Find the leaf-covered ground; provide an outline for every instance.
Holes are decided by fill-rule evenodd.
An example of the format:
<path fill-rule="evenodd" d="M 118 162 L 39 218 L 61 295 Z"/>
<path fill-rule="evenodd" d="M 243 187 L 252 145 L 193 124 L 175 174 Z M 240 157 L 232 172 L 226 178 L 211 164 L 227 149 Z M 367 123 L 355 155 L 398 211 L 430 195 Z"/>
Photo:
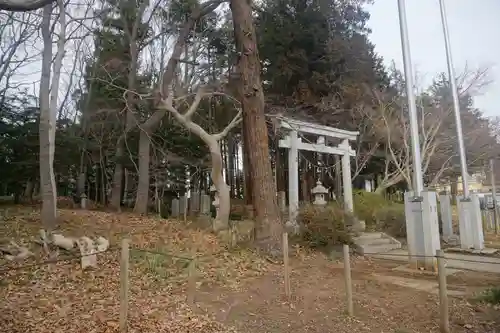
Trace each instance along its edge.
<path fill-rule="evenodd" d="M 424 280 L 436 280 L 432 276 L 392 271 L 395 264 L 354 258 L 352 263 L 354 288 L 355 318 L 349 318 L 344 313 L 345 296 L 342 264 L 315 253 L 298 248 L 291 248 L 291 278 L 293 295 L 290 301 L 284 298 L 282 267 L 265 260 L 248 250 L 228 251 L 212 234 L 188 228 L 178 221 L 124 214 L 65 210 L 60 211 L 60 230 L 66 236 L 103 236 L 111 240 L 111 250 L 99 256 L 99 270 L 81 271 L 78 260 L 60 261 L 54 264 L 21 268 L 21 266 L 39 263 L 47 259 L 41 250 L 31 241 L 40 228 L 39 211 L 24 207 L 12 207 L 0 210 L 0 243 L 13 239 L 28 246 L 37 256 L 18 264 L 0 261 L 0 332 L 38 333 L 55 332 L 118 332 L 119 304 L 119 243 L 123 237 L 131 238 L 129 332 L 205 332 L 271 332 L 438 332 L 438 299 L 436 295 L 375 281 L 372 277 L 373 273 L 397 277 L 409 277 Z M 451 300 L 451 319 L 453 332 L 499 332 L 500 311 L 456 298 Z M 500 284 L 499 276 L 462 272 L 449 278 L 450 289 L 466 290 L 468 294 L 491 285 Z M 187 305 L 187 286 L 188 258 L 196 255 L 199 268 L 197 280 L 196 306 L 192 308 Z M 58 259 L 68 258 L 69 254 L 62 251 L 58 254 Z"/>
<path fill-rule="evenodd" d="M 82 271 L 78 260 L 61 260 L 72 256 L 62 251 L 58 254 L 59 263 L 36 265 L 48 259 L 32 240 L 37 235 L 40 228 L 39 211 L 18 207 L 12 207 L 1 211 L 0 234 L 0 243 L 7 242 L 12 239 L 21 244 L 29 246 L 36 256 L 17 264 L 0 259 L 0 332 L 24 333 L 35 332 L 117 332 L 119 313 L 119 274 L 120 242 L 123 237 L 131 238 L 130 265 L 130 299 L 129 332 L 232 332 L 230 328 L 221 326 L 208 316 L 194 315 L 186 304 L 188 263 L 185 259 L 196 255 L 198 268 L 197 288 L 220 285 L 233 289 L 238 287 L 238 281 L 263 274 L 267 264 L 250 251 L 227 252 L 212 234 L 183 227 L 179 222 L 156 218 L 149 218 L 128 214 L 116 214 L 100 212 L 60 210 L 60 232 L 66 236 L 104 236 L 111 241 L 110 251 L 98 255 L 99 269 Z"/>
<path fill-rule="evenodd" d="M 435 276 L 417 272 L 413 274 L 393 271 L 398 264 L 386 262 L 365 260 L 360 258 L 352 260 L 353 295 L 355 317 L 346 316 L 343 264 L 333 262 L 321 255 L 314 254 L 303 258 L 299 256 L 292 259 L 292 272 L 291 276 L 292 296 L 289 300 L 285 298 L 281 272 L 277 271 L 270 272 L 256 281 L 245 282 L 240 292 L 235 292 L 223 287 L 200 292 L 197 304 L 200 313 L 215 313 L 219 321 L 234 326 L 240 331 L 251 333 L 307 332 L 316 333 L 330 332 L 339 333 L 366 332 L 422 333 L 427 332 L 439 332 L 439 299 L 437 294 L 419 291 L 373 280 L 373 274 L 411 278 L 423 281 L 436 280 Z M 468 272 L 461 272 L 449 278 L 449 290 L 464 290 L 470 297 L 460 298 L 449 297 L 451 332 L 484 333 L 500 332 L 500 313 L 499 308 L 476 302 L 470 298 L 472 292 L 500 282 L 499 275 Z"/>

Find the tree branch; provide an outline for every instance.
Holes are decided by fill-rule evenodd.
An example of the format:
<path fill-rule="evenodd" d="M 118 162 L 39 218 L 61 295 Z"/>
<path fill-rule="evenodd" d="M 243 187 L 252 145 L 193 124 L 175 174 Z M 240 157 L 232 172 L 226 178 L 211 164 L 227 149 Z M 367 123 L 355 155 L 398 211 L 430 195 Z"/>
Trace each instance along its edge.
<path fill-rule="evenodd" d="M 0 10 L 15 12 L 22 12 L 33 11 L 41 8 L 56 1 L 52 0 L 2 0 L 0 3 Z"/>

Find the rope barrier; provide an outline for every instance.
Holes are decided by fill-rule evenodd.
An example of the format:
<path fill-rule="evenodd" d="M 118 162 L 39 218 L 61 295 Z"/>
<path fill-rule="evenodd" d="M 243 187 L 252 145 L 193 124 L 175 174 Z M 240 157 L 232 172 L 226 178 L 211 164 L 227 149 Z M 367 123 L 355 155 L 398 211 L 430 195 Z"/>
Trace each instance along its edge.
<path fill-rule="evenodd" d="M 133 251 L 134 251 L 159 255 L 175 258 L 181 259 L 184 260 L 191 261 L 195 259 L 195 257 L 191 257 L 176 255 L 170 253 L 153 250 L 138 248 L 139 247 L 134 247 L 130 249 Z"/>
<path fill-rule="evenodd" d="M 53 259 L 48 260 L 31 264 L 4 269 L 0 270 L 0 274 L 9 273 L 7 272 L 22 270 L 51 264 L 60 262 L 78 260 L 84 257 L 110 252 L 117 250 L 120 250 L 120 248 L 115 246 L 116 247 L 111 247 L 104 251 L 96 252 L 92 254 L 82 255 L 72 255 L 61 258 Z M 193 257 L 184 256 L 171 254 L 171 253 L 145 249 L 135 247 L 130 249 L 139 252 L 148 253 L 170 257 L 184 260 L 189 261 L 197 260 L 212 257 L 214 257 L 227 252 L 227 250 L 222 250 L 218 252 L 213 253 L 204 255 L 197 255 Z"/>
<path fill-rule="evenodd" d="M 445 256 L 444 259 L 465 262 L 467 262 L 485 264 L 491 264 L 500 265 L 500 260 L 499 262 L 489 261 L 476 260 L 466 259 L 456 258 L 452 258 Z M 409 258 L 410 254 L 384 253 L 368 253 L 364 252 L 364 255 L 375 255 L 387 257 L 404 257 Z M 437 256 L 415 255 L 410 256 L 417 259 L 428 258 L 432 258 L 436 259 L 439 257 Z M 382 259 L 380 258 L 375 258 L 378 259 Z M 491 257 L 494 258 L 496 257 Z"/>
<path fill-rule="evenodd" d="M 42 266 L 60 262 L 78 260 L 84 257 L 100 254 L 108 252 L 111 252 L 120 248 L 110 247 L 106 250 L 84 255 L 72 255 L 67 257 L 61 258 L 52 259 L 32 264 L 15 267 L 0 270 L 0 274 L 5 273 L 10 271 L 14 271 L 21 270 L 29 268 Z"/>
<path fill-rule="evenodd" d="M 104 251 L 96 252 L 92 254 L 68 256 L 61 258 L 52 259 L 32 264 L 9 268 L 0 270 L 0 274 L 4 274 L 9 272 L 22 270 L 51 264 L 61 262 L 79 260 L 84 257 L 115 251 L 120 249 L 119 247 L 113 246 Z M 139 252 L 148 253 L 170 257 L 188 261 L 198 260 L 211 257 L 213 257 L 229 252 L 226 250 L 221 250 L 221 251 L 205 255 L 196 255 L 192 257 L 187 256 L 175 255 L 171 253 L 134 247 L 130 249 Z M 480 260 L 476 260 L 445 257 L 443 258 L 447 260 L 452 260 L 460 262 L 465 262 L 481 264 L 487 264 L 500 265 L 500 262 Z M 387 258 L 374 258 L 377 259 L 390 259 L 386 257 L 401 257 L 410 258 L 410 254 L 386 253 L 370 253 L 364 252 L 363 255 L 382 256 Z M 437 259 L 437 256 L 416 255 L 412 255 L 411 258 L 418 259 L 430 258 Z"/>

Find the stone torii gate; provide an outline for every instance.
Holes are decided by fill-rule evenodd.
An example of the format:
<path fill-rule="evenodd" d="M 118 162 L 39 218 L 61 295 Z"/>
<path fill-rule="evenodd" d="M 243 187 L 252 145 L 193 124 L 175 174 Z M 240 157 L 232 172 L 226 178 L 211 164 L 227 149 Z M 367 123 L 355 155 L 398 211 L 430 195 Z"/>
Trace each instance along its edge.
<path fill-rule="evenodd" d="M 299 206 L 299 172 L 298 150 L 304 150 L 327 154 L 342 155 L 342 172 L 343 194 L 345 209 L 352 212 L 353 206 L 351 171 L 350 156 L 356 156 L 355 152 L 350 146 L 350 141 L 356 141 L 359 132 L 349 131 L 293 119 L 285 117 L 277 117 L 280 122 L 280 127 L 289 130 L 288 135 L 283 139 L 279 141 L 279 148 L 288 148 L 289 184 L 288 190 L 289 194 L 289 221 L 295 224 Z M 318 136 L 316 144 L 303 142 L 298 135 L 300 133 L 312 134 Z M 326 144 L 326 138 L 333 138 L 343 140 L 338 146 L 330 146 Z"/>

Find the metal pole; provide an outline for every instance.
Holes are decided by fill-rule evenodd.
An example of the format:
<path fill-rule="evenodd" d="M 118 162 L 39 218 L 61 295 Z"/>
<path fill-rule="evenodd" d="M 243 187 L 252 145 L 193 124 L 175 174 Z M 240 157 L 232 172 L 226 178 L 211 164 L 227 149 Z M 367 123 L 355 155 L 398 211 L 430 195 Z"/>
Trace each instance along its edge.
<path fill-rule="evenodd" d="M 454 114 L 456 123 L 457 137 L 460 160 L 460 165 L 462 177 L 463 194 L 465 199 L 469 197 L 468 175 L 467 168 L 467 164 L 464 143 L 460 112 L 459 98 L 458 93 L 453 65 L 447 21 L 444 0 L 439 0 L 442 26 L 444 37 L 447 61 L 447 65 L 451 90 L 453 99 Z"/>
<path fill-rule="evenodd" d="M 495 182 L 496 182 L 495 178 L 494 169 L 494 159 L 490 159 L 490 165 L 491 179 L 492 187 L 493 207 L 493 217 L 495 232 L 495 234 L 498 234 L 499 230 L 498 231 L 497 214 L 497 210 L 496 191 L 496 186 Z"/>
<path fill-rule="evenodd" d="M 413 88 L 414 88 L 409 40 L 406 15 L 405 0 L 398 0 L 398 6 L 400 25 L 401 41 L 404 66 L 404 71 L 409 112 L 410 128 L 413 162 L 413 169 L 414 177 L 413 177 L 415 193 L 418 197 L 423 190 L 423 178 L 421 156 L 419 138 L 418 124 L 416 102 Z"/>

